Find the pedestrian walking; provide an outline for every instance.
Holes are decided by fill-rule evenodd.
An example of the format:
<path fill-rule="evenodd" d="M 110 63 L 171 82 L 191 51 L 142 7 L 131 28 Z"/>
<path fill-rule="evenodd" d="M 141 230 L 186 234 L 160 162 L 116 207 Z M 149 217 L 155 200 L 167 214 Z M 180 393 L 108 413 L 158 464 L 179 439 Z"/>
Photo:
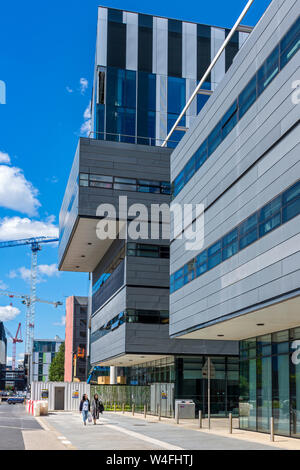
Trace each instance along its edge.
<path fill-rule="evenodd" d="M 92 416 L 94 421 L 94 425 L 96 425 L 96 420 L 99 419 L 99 414 L 103 412 L 104 408 L 102 403 L 101 400 L 99 400 L 98 394 L 95 394 L 92 403 Z"/>
<path fill-rule="evenodd" d="M 85 426 L 88 419 L 88 417 L 90 410 L 90 402 L 88 398 L 87 394 L 84 394 L 80 403 L 80 404 L 79 410 L 81 414 L 82 412 L 83 422 Z"/>

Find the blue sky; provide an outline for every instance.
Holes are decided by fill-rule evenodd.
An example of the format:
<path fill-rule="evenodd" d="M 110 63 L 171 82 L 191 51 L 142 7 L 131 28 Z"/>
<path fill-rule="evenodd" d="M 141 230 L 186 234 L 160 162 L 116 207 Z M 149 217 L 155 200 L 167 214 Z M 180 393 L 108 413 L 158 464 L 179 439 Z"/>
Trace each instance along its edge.
<path fill-rule="evenodd" d="M 26 237 L 27 233 L 38 234 L 55 234 L 60 207 L 78 139 L 84 120 L 84 113 L 90 101 L 94 61 L 98 2 L 93 0 L 79 1 L 54 0 L 50 2 L 30 1 L 1 2 L 0 52 L 0 79 L 7 83 L 6 105 L 0 105 L 0 240 Z M 102 0 L 101 5 L 226 27 L 231 28 L 245 5 L 247 0 L 215 0 L 211 2 L 174 0 L 143 2 L 124 0 L 106 2 Z M 65 301 L 66 296 L 74 295 L 88 295 L 88 283 L 87 274 L 57 273 L 57 247 L 44 246 L 38 257 L 39 267 L 39 282 L 37 286 L 37 295 L 44 299 Z M 30 266 L 30 249 L 26 247 L 0 249 L 0 287 L 20 293 L 29 293 L 28 270 Z M 57 334 L 64 338 L 64 306 L 57 309 L 43 304 L 36 304 L 35 338 L 52 338 Z M 254 3 L 243 23 L 254 26 L 270 2 L 269 0 L 259 0 Z M 12 307 L 20 310 L 20 314 L 5 322 L 6 327 L 14 334 L 20 320 L 22 324 L 23 339 L 25 336 L 25 310 L 18 300 L 13 300 Z M 0 315 L 14 315 L 14 310 L 1 308 L 10 306 L 11 299 L 0 296 Z M 24 343 L 17 346 L 17 353 L 23 353 Z M 11 356 L 11 343 L 9 342 L 8 356 Z"/>

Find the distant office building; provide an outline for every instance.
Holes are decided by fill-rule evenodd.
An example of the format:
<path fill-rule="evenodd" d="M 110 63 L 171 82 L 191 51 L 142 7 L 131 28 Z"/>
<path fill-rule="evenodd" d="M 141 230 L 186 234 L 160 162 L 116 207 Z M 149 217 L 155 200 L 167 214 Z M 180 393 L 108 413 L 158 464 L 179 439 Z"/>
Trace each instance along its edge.
<path fill-rule="evenodd" d="M 26 380 L 25 379 L 25 371 L 23 366 L 19 365 L 15 370 L 12 370 L 12 366 L 7 366 L 5 370 L 5 387 L 7 388 L 11 388 L 15 390 L 21 391 L 25 389 Z"/>
<path fill-rule="evenodd" d="M 88 297 L 71 296 L 66 299 L 66 314 L 65 337 L 65 382 L 71 382 L 76 378 L 82 381 L 87 381 L 87 329 L 88 307 Z"/>
<path fill-rule="evenodd" d="M 150 145 L 160 145 L 173 125 L 185 104 L 230 30 L 222 28 L 167 18 L 109 8 L 99 7 L 96 50 L 96 57 L 92 111 L 92 138 Z M 221 58 L 202 88 L 213 91 L 224 76 L 231 64 L 235 55 L 248 36 L 249 28 L 240 27 L 231 40 Z M 187 117 L 182 119 L 181 125 L 189 127 L 210 95 L 199 94 L 198 98 L 190 109 Z M 184 134 L 177 130 L 167 146 L 174 147 Z"/>
<path fill-rule="evenodd" d="M 0 322 L 0 390 L 5 388 L 5 372 L 6 364 L 7 346 L 7 342 L 6 335 L 3 322 Z"/>
<path fill-rule="evenodd" d="M 59 350 L 60 346 L 65 341 L 57 336 L 53 339 L 34 339 L 33 344 L 33 352 L 31 357 L 30 370 L 30 375 L 31 379 L 30 382 L 35 381 L 41 381 L 45 382 L 48 381 L 49 372 L 49 368 L 55 355 Z"/>

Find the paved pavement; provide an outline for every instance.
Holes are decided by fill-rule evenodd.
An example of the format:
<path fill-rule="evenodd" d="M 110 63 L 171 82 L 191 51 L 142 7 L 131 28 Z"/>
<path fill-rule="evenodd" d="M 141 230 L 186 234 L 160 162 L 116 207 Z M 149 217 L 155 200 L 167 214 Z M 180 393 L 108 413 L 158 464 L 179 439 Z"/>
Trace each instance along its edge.
<path fill-rule="evenodd" d="M 35 419 L 35 418 L 27 414 L 25 410 L 25 406 L 20 404 L 10 405 L 3 403 L 0 406 L 0 450 L 24 450 L 25 446 L 23 436 L 23 431 L 36 431 L 42 429 L 39 423 Z"/>
<path fill-rule="evenodd" d="M 105 413 L 96 426 L 92 424 L 83 425 L 80 413 L 55 412 L 39 419 L 56 430 L 61 440 L 65 439 L 79 450 L 94 450 L 98 449 L 109 450 L 276 450 L 276 447 L 266 444 L 213 434 L 196 429 L 191 429 L 169 422 L 159 421 L 154 417 L 144 420 L 139 417 L 133 417 L 119 413 Z"/>

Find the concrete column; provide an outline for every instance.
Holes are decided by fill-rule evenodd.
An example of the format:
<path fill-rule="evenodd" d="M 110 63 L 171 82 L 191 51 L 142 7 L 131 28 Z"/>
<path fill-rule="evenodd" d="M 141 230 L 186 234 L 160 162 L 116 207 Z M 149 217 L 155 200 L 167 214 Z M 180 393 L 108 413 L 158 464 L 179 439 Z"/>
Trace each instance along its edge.
<path fill-rule="evenodd" d="M 114 366 L 110 366 L 110 384 L 112 385 L 117 384 L 117 368 Z"/>

